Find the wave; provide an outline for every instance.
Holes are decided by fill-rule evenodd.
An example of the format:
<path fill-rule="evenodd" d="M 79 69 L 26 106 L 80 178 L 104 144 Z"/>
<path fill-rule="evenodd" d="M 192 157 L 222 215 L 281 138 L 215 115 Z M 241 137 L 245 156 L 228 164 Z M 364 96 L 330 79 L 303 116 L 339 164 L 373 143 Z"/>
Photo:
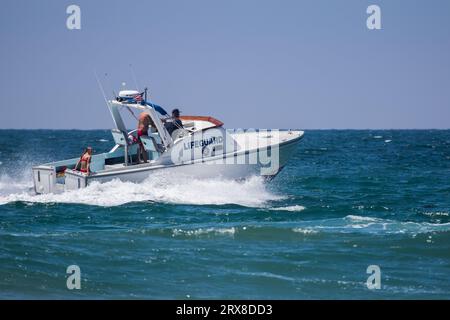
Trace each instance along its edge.
<path fill-rule="evenodd" d="M 298 233 L 300 233 L 306 235 L 313 234 L 317 234 L 318 232 L 318 231 L 311 228 L 293 228 L 292 231 Z"/>
<path fill-rule="evenodd" d="M 292 205 L 294 206 L 277 207 L 270 208 L 270 210 L 283 211 L 298 212 L 302 211 L 306 209 L 306 207 L 299 205 Z"/>
<path fill-rule="evenodd" d="M 219 227 L 203 226 L 198 226 L 195 228 L 174 228 L 159 230 L 159 234 L 163 231 L 169 231 L 169 236 L 174 237 L 182 236 L 189 237 L 213 237 L 222 236 L 242 237 L 248 239 L 270 239 L 274 237 L 313 237 L 339 234 L 343 236 L 346 234 L 367 234 L 376 236 L 391 235 L 405 235 L 413 238 L 421 234 L 427 234 L 425 241 L 431 242 L 432 236 L 437 233 L 450 231 L 450 223 L 435 223 L 421 222 L 399 221 L 384 219 L 374 219 L 369 217 L 355 216 L 346 216 L 346 217 L 330 219 L 289 222 L 289 221 L 249 223 L 242 225 L 234 223 L 223 225 Z"/>
<path fill-rule="evenodd" d="M 353 222 L 374 222 L 378 220 L 375 218 L 363 216 L 351 215 L 349 215 L 344 218 Z"/>
<path fill-rule="evenodd" d="M 174 229 L 172 232 L 172 236 L 176 237 L 177 236 L 198 236 L 211 234 L 218 235 L 228 235 L 232 236 L 236 233 L 236 229 L 235 227 L 225 228 L 216 228 L 210 227 L 212 228 L 202 228 L 190 230 L 178 229 Z"/>
<path fill-rule="evenodd" d="M 337 219 L 322 220 L 321 224 L 312 229 L 322 232 L 340 232 L 344 233 L 353 232 L 361 232 L 375 234 L 410 234 L 414 235 L 426 233 L 439 232 L 446 232 L 450 231 L 450 223 L 436 223 L 424 222 L 402 221 L 370 217 L 364 216 L 348 215 L 343 218 Z"/>
<path fill-rule="evenodd" d="M 430 217 L 448 217 L 449 215 L 449 213 L 447 212 L 426 212 L 422 214 Z"/>
<path fill-rule="evenodd" d="M 197 179 L 187 176 L 178 176 L 168 173 L 156 173 L 141 183 L 124 182 L 119 180 L 115 180 L 104 183 L 94 182 L 86 188 L 57 194 L 47 194 L 35 195 L 31 179 L 22 179 L 17 181 L 8 176 L 0 176 L 0 205 L 18 201 L 34 203 L 67 203 L 103 206 L 117 206 L 132 202 L 140 202 L 147 201 L 177 204 L 208 205 L 218 205 L 235 204 L 250 207 L 262 207 L 270 201 L 283 199 L 284 198 L 269 191 L 263 179 L 256 176 L 244 181 L 226 180 L 221 178 L 207 179 Z"/>
<path fill-rule="evenodd" d="M 245 223 L 245 225 L 233 223 L 223 225 L 219 227 L 203 226 L 198 226 L 195 228 L 171 228 L 169 234 L 173 237 L 181 236 L 192 237 L 202 237 L 206 236 L 211 237 L 223 236 L 242 237 L 246 239 L 270 239 L 274 237 L 298 237 L 313 238 L 329 235 L 333 236 L 338 233 L 343 236 L 350 234 L 367 234 L 376 236 L 391 235 L 403 235 L 414 238 L 420 234 L 427 235 L 426 242 L 431 242 L 434 234 L 442 232 L 450 232 L 450 223 L 434 223 L 422 222 L 400 221 L 385 219 L 350 215 L 345 217 L 329 219 L 297 221 L 296 222 L 288 221 L 278 221 Z"/>

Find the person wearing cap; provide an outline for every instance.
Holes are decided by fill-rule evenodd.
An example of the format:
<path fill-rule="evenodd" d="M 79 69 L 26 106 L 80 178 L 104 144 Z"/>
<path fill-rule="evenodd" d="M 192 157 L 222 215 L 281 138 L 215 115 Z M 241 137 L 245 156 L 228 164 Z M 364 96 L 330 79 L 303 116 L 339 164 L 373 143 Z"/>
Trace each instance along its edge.
<path fill-rule="evenodd" d="M 169 135 L 172 135 L 173 132 L 178 129 L 182 129 L 183 127 L 182 121 L 181 121 L 180 117 L 180 113 L 179 109 L 173 109 L 172 112 L 172 121 L 168 122 L 167 122 L 164 124 L 167 131 L 168 131 Z"/>

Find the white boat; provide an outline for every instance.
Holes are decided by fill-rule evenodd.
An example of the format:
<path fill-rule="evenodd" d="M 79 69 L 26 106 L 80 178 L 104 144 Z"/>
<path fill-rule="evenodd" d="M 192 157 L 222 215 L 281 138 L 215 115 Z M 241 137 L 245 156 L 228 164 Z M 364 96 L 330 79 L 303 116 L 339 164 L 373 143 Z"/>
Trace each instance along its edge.
<path fill-rule="evenodd" d="M 165 170 L 198 178 L 222 177 L 229 179 L 245 179 L 255 175 L 260 175 L 269 179 L 277 175 L 285 165 L 305 132 L 297 130 L 225 129 L 222 122 L 212 117 L 204 116 L 180 116 L 183 126 L 170 136 L 163 122 L 169 118 L 164 109 L 143 99 L 135 100 L 138 92 L 126 90 L 119 93 L 119 97 L 107 103 L 115 125 L 111 133 L 116 144 L 109 152 L 91 155 L 90 172 L 85 173 L 74 169 L 79 158 L 75 158 L 39 165 L 32 168 L 35 192 L 39 194 L 54 193 L 83 188 L 95 181 L 102 182 L 118 179 L 124 181 L 141 182 L 157 171 Z M 139 163 L 137 157 L 139 144 L 131 138 L 135 135 L 137 130 L 127 131 L 121 115 L 121 110 L 144 112 L 148 113 L 153 123 L 149 128 L 149 136 L 142 136 L 141 140 L 149 159 L 147 163 Z"/>

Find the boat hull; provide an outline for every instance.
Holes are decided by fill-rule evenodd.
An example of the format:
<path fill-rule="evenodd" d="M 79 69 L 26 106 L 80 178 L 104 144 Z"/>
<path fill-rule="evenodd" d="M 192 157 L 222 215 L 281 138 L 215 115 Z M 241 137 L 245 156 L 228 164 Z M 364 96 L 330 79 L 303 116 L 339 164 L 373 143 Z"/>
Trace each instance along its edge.
<path fill-rule="evenodd" d="M 224 153 L 211 156 L 200 155 L 199 159 L 178 162 L 170 156 L 179 153 L 168 153 L 159 159 L 149 163 L 128 165 L 122 164 L 110 165 L 88 175 L 72 169 L 77 159 L 71 159 L 39 166 L 33 168 L 34 185 L 36 193 L 55 193 L 84 188 L 94 182 L 102 183 L 117 179 L 137 183 L 144 181 L 152 175 L 162 173 L 173 176 L 187 176 L 196 179 L 206 179 L 217 178 L 241 180 L 256 176 L 261 176 L 269 180 L 276 176 L 286 164 L 303 136 L 303 131 L 292 132 L 284 132 L 281 139 L 274 144 L 267 143 L 270 136 L 265 133 L 254 133 L 252 137 L 259 147 L 248 147 L 245 140 L 250 136 L 236 134 L 231 139 L 238 140 L 241 146 L 246 146 L 228 153 Z M 121 151 L 114 148 L 110 153 L 95 155 L 99 159 L 98 163 L 105 163 L 107 159 L 117 159 Z M 59 173 L 58 168 L 65 168 L 62 178 Z"/>
<path fill-rule="evenodd" d="M 179 175 L 188 176 L 196 179 L 219 178 L 237 180 L 241 180 L 249 178 L 253 176 L 263 176 L 264 178 L 271 179 L 277 175 L 284 167 L 297 146 L 300 139 L 296 139 L 277 146 L 278 150 L 277 161 L 267 164 L 268 162 L 262 163 L 259 159 L 264 156 L 267 157 L 267 149 L 250 151 L 230 154 L 222 157 L 210 159 L 206 158 L 201 161 L 165 166 L 142 165 L 132 168 L 127 168 L 105 174 L 96 174 L 88 176 L 78 172 L 73 171 L 66 173 L 66 190 L 82 188 L 95 181 L 102 183 L 116 179 L 138 183 L 143 181 L 153 174 L 161 173 L 163 170 L 166 175 L 175 176 Z M 251 159 L 256 159 L 255 163 L 251 163 Z"/>

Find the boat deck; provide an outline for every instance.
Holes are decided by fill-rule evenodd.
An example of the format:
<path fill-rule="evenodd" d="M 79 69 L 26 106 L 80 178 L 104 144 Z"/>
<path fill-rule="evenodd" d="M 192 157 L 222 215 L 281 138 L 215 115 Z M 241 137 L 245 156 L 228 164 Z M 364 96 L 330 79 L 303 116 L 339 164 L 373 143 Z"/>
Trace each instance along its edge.
<path fill-rule="evenodd" d="M 124 163 L 115 164 L 111 165 L 105 165 L 103 170 L 99 171 L 99 173 L 102 172 L 116 171 L 119 170 L 126 168 L 135 168 L 144 167 L 153 166 L 155 162 L 154 160 L 153 160 L 146 163 L 129 163 L 126 167 Z"/>
<path fill-rule="evenodd" d="M 251 132 L 248 131 L 244 132 L 230 132 L 230 134 L 240 146 L 246 149 L 266 148 L 267 147 L 274 144 L 280 144 L 290 140 L 294 140 L 299 138 L 303 136 L 304 132 L 297 130 L 272 130 L 268 131 L 262 130 Z"/>

